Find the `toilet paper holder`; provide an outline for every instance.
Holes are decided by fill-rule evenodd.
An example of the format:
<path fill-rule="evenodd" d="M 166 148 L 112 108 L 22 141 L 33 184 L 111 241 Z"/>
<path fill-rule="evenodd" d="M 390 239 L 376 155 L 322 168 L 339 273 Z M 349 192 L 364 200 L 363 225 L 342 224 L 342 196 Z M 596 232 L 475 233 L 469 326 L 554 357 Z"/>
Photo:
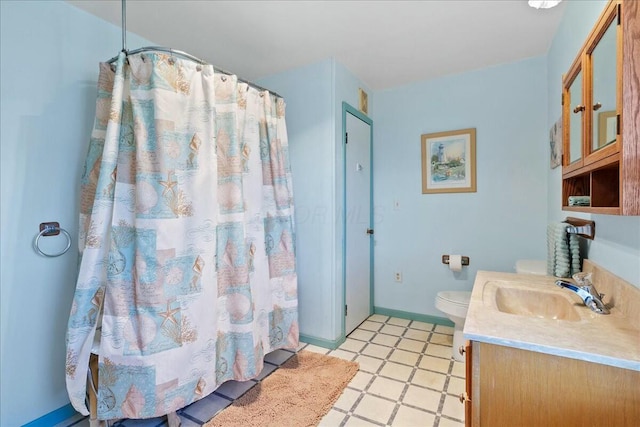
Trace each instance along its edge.
<path fill-rule="evenodd" d="M 467 256 L 462 256 L 461 259 L 462 266 L 468 266 L 470 263 L 470 258 Z M 448 255 L 442 255 L 442 263 L 448 265 L 449 263 L 450 256 Z"/>

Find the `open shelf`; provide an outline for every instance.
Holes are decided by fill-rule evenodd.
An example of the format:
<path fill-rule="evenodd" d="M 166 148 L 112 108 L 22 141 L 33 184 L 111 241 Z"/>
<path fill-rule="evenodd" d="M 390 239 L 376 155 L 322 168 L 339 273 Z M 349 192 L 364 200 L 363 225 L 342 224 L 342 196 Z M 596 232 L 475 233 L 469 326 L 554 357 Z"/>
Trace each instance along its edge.
<path fill-rule="evenodd" d="M 617 162 L 612 164 L 608 164 L 600 168 L 577 174 L 572 174 L 563 178 L 563 183 L 562 200 L 563 210 L 572 211 L 606 214 L 620 214 L 620 178 L 619 163 Z M 591 206 L 569 206 L 568 200 L 569 196 L 590 196 L 591 200 Z"/>

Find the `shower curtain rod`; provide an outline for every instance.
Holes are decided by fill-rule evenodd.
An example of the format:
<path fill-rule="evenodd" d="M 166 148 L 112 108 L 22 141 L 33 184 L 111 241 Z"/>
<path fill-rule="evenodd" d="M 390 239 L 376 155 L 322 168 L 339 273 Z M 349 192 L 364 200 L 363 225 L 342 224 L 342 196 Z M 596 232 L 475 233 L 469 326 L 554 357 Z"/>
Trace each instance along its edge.
<path fill-rule="evenodd" d="M 126 49 L 126 0 L 121 0 L 122 39 L 122 51 L 127 56 L 145 52 L 161 52 L 168 53 L 173 56 L 177 56 L 189 60 L 196 62 L 203 65 L 209 65 L 207 62 L 197 57 L 182 51 L 160 46 L 149 46 L 136 49 L 130 51 Z M 238 77 L 238 81 L 246 84 L 260 91 L 266 91 L 277 97 L 282 98 L 282 96 L 275 92 L 244 79 Z M 219 73 L 225 74 L 230 76 L 235 74 L 214 66 L 213 65 L 214 70 Z M 116 56 L 107 61 L 107 63 L 112 64 L 117 61 L 118 56 Z"/>
<path fill-rule="evenodd" d="M 148 46 L 129 51 L 124 49 L 123 51 L 127 56 L 145 52 L 158 52 L 169 53 L 170 55 L 180 57 L 184 59 L 190 60 L 203 65 L 208 65 L 206 61 L 182 51 L 170 48 L 158 46 Z M 238 81 L 242 82 L 260 91 L 267 91 L 277 97 L 283 98 L 277 93 L 252 82 L 238 77 Z M 227 75 L 233 75 L 233 73 L 214 66 L 214 71 Z M 119 56 L 115 56 L 107 61 L 107 63 L 112 64 L 116 62 Z"/>

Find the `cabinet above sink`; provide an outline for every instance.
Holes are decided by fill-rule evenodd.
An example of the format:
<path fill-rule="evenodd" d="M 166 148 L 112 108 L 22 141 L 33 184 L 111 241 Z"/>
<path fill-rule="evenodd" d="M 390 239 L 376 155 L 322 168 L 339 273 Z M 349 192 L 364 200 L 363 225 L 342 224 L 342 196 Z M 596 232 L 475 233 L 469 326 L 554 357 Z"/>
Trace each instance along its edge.
<path fill-rule="evenodd" d="M 640 2 L 629 0 L 610 0 L 568 71 L 563 77 L 563 135 L 562 210 L 619 215 L 640 215 L 640 118 L 640 6 Z M 572 200 L 580 200 L 576 205 L 572 205 Z"/>

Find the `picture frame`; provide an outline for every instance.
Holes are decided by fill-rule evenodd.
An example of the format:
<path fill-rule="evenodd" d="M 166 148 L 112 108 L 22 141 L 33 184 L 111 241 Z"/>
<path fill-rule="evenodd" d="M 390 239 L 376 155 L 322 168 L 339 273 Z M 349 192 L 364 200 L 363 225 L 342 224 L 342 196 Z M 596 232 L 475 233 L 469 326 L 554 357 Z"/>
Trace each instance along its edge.
<path fill-rule="evenodd" d="M 363 114 L 368 115 L 368 94 L 361 88 L 358 89 L 359 93 L 359 109 Z"/>
<path fill-rule="evenodd" d="M 439 193 L 451 193 L 476 192 L 476 128 L 471 128 L 427 134 L 421 135 L 422 170 L 422 194 Z"/>
<path fill-rule="evenodd" d="M 562 135 L 562 117 L 560 117 L 554 124 L 551 128 L 549 136 L 550 152 L 550 165 L 551 169 L 555 169 L 557 167 L 561 165 L 562 161 L 563 147 Z"/>

